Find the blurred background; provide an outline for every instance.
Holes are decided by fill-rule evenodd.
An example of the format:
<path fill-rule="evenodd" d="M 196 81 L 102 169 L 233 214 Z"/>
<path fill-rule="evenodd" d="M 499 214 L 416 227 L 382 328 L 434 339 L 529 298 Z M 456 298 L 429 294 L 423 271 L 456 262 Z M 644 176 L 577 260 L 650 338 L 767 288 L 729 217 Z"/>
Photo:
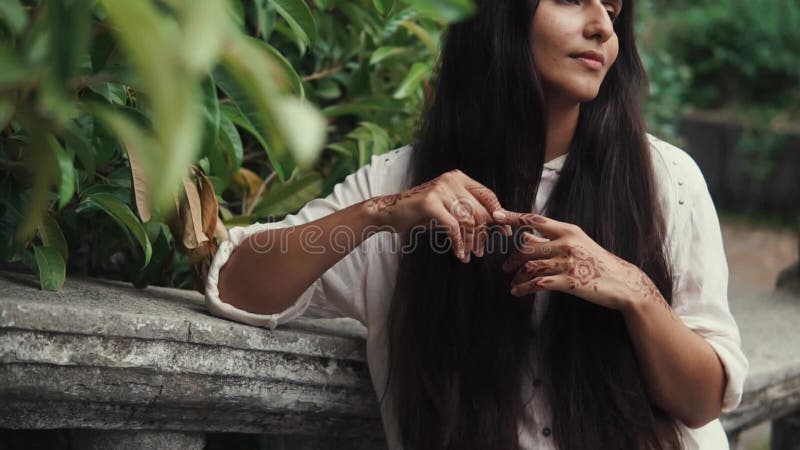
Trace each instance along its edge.
<path fill-rule="evenodd" d="M 446 24 L 465 18 L 475 9 L 469 0 L 73 0 L 0 0 L 0 269 L 37 273 L 42 289 L 59 290 L 68 274 L 124 280 L 138 287 L 154 285 L 202 290 L 208 263 L 230 227 L 281 218 L 316 197 L 328 195 L 334 185 L 376 155 L 409 143 L 418 117 L 431 94 L 430 79 Z M 800 156 L 800 0 L 642 0 L 637 3 L 639 48 L 651 79 L 646 115 L 651 133 L 688 151 L 700 165 L 719 211 L 731 275 L 731 297 L 753 297 L 773 290 L 779 277 L 786 286 L 797 281 Z M 739 448 L 769 448 L 769 426 L 760 426 L 742 435 Z"/>

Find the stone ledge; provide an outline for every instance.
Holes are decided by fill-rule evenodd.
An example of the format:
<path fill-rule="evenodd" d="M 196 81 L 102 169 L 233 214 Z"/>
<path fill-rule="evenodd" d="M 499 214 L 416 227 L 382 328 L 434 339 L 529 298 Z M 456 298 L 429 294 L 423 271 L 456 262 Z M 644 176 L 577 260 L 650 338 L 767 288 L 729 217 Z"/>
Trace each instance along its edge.
<path fill-rule="evenodd" d="M 0 404 L 0 427 L 20 429 L 69 428 L 203 432 L 209 431 L 263 433 L 291 436 L 370 439 L 376 442 L 384 441 L 379 412 L 366 365 L 363 327 L 349 320 L 299 320 L 272 331 L 244 325 L 212 316 L 205 310 L 203 298 L 198 292 L 152 287 L 143 291 L 115 281 L 69 278 L 60 292 L 42 292 L 31 275 L 0 272 Z"/>
<path fill-rule="evenodd" d="M 340 440 L 362 438 L 357 448 L 381 448 L 383 436 L 377 405 L 365 361 L 364 329 L 354 321 L 300 319 L 271 331 L 212 317 L 205 309 L 202 296 L 196 292 L 162 288 L 135 289 L 122 282 L 71 278 L 58 293 L 40 291 L 33 276 L 0 272 L 0 404 L 0 428 L 33 429 L 57 428 L 186 432 L 191 433 L 216 432 L 267 433 L 298 444 L 323 439 Z M 740 328 L 743 347 L 751 365 L 741 406 L 721 419 L 730 436 L 760 422 L 785 417 L 800 408 L 800 299 L 781 292 L 766 295 L 732 286 L 731 308 Z"/>
<path fill-rule="evenodd" d="M 757 291 L 749 292 L 743 287 L 732 285 L 730 301 L 731 310 L 739 326 L 743 350 L 750 362 L 750 366 L 741 403 L 737 409 L 724 415 L 721 420 L 727 432 L 733 434 L 765 421 L 777 419 L 800 409 L 800 331 L 800 298 L 781 291 L 765 295 Z"/>

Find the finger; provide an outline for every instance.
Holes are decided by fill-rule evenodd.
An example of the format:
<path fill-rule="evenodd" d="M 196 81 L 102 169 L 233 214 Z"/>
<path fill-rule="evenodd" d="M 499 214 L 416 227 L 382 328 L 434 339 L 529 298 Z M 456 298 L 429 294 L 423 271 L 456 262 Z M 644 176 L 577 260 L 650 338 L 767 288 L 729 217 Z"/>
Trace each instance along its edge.
<path fill-rule="evenodd" d="M 494 222 L 493 212 L 497 211 L 504 211 L 495 193 L 490 189 L 479 182 L 472 179 L 467 176 L 469 180 L 465 185 L 465 189 L 472 194 L 481 205 L 488 213 L 490 221 Z M 508 237 L 514 233 L 509 225 L 503 227 L 504 234 Z"/>
<path fill-rule="evenodd" d="M 511 272 L 517 269 L 527 261 L 532 260 L 547 259 L 561 254 L 554 243 L 550 241 L 540 243 L 534 242 L 534 238 L 539 238 L 529 233 L 523 233 L 523 242 L 521 247 L 512 251 L 501 267 L 504 272 Z"/>
<path fill-rule="evenodd" d="M 451 203 L 450 209 L 459 220 L 463 218 L 465 222 L 472 223 L 471 236 L 465 234 L 464 239 L 467 246 L 467 258 L 469 259 L 470 252 L 478 257 L 482 243 L 483 237 L 487 223 L 493 220 L 490 214 L 486 209 L 471 193 L 466 190 L 462 190 L 461 195 Z"/>
<path fill-rule="evenodd" d="M 511 282 L 512 286 L 521 283 L 537 277 L 553 275 L 564 273 L 566 265 L 562 261 L 554 259 L 549 259 L 545 260 L 535 260 L 525 262 L 517 271 Z"/>
<path fill-rule="evenodd" d="M 541 215 L 532 213 L 520 213 L 512 211 L 503 210 L 494 212 L 493 216 L 498 223 L 512 225 L 528 226 L 532 227 L 548 238 L 558 238 L 569 232 L 570 224 L 547 218 Z"/>
<path fill-rule="evenodd" d="M 460 193 L 464 195 L 459 195 L 447 205 L 451 215 L 458 221 L 465 246 L 465 262 L 469 262 L 470 258 L 475 246 L 475 241 L 476 223 L 475 212 L 477 203 L 469 193 L 465 192 Z"/>
<path fill-rule="evenodd" d="M 464 242 L 462 238 L 460 225 L 457 219 L 453 217 L 444 205 L 439 205 L 434 214 L 434 218 L 447 232 L 453 247 L 452 249 L 455 256 L 463 262 L 466 256 Z"/>
<path fill-rule="evenodd" d="M 488 228 L 487 224 L 483 224 L 478 231 L 478 240 L 476 256 L 483 257 L 485 253 L 485 248 L 488 237 Z"/>
<path fill-rule="evenodd" d="M 547 276 L 537 277 L 522 283 L 512 286 L 511 290 L 511 294 L 519 297 L 529 295 L 544 290 L 563 290 L 563 286 L 565 278 L 565 275 L 553 275 Z"/>
<path fill-rule="evenodd" d="M 474 219 L 470 218 L 460 222 L 460 227 L 462 231 L 462 234 L 465 247 L 464 251 L 465 253 L 465 258 L 464 262 L 468 263 L 474 250 L 475 242 L 475 228 Z"/>
<path fill-rule="evenodd" d="M 480 183 L 470 178 L 469 180 L 464 186 L 467 191 L 478 200 L 479 203 L 489 212 L 490 216 L 495 211 L 503 209 L 498 198 L 492 190 Z"/>

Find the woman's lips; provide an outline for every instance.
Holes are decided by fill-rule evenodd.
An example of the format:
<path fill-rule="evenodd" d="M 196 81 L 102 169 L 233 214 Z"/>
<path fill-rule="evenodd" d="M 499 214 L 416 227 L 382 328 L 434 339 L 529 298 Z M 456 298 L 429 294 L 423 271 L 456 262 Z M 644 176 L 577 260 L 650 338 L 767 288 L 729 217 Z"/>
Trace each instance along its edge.
<path fill-rule="evenodd" d="M 594 59 L 583 57 L 571 57 L 586 67 L 592 70 L 598 71 L 602 69 L 603 65 L 600 61 Z"/>

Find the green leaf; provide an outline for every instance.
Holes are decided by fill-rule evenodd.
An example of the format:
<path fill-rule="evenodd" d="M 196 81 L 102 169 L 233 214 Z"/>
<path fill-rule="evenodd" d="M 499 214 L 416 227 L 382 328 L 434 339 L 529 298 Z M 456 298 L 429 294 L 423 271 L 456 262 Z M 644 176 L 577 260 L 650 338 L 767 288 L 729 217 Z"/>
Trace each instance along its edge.
<path fill-rule="evenodd" d="M 407 54 L 411 51 L 405 47 L 400 47 L 384 46 L 386 47 L 381 47 L 374 51 L 370 59 L 370 65 L 375 65 L 389 58 L 396 56 Z"/>
<path fill-rule="evenodd" d="M 333 100 L 338 98 L 342 95 L 342 91 L 339 85 L 335 80 L 328 78 L 324 78 L 319 80 L 314 91 L 315 95 L 320 98 Z"/>
<path fill-rule="evenodd" d="M 217 91 L 215 82 L 212 76 L 208 76 L 203 83 L 204 123 L 203 150 L 214 170 L 218 170 L 226 174 L 227 170 L 217 145 L 220 125 L 220 119 L 221 115 L 217 95 Z"/>
<path fill-rule="evenodd" d="M 37 227 L 37 231 L 42 242 L 46 247 L 54 249 L 61 255 L 63 261 L 68 261 L 68 247 L 62 231 L 58 223 L 51 214 L 45 214 Z"/>
<path fill-rule="evenodd" d="M 0 98 L 0 130 L 5 129 L 5 128 L 13 116 L 15 111 L 15 105 L 11 101 L 4 99 Z"/>
<path fill-rule="evenodd" d="M 325 119 L 320 112 L 309 103 L 290 97 L 285 97 L 277 104 L 278 112 L 277 117 L 288 145 L 293 150 L 293 155 L 298 165 L 303 168 L 310 168 L 318 158 L 326 139 Z"/>
<path fill-rule="evenodd" d="M 271 78 L 278 71 L 271 59 L 261 51 L 261 47 L 255 47 L 250 40 L 236 39 L 237 45 L 228 47 L 223 57 L 224 69 L 214 73 L 217 84 L 232 101 L 242 120 L 231 119 L 256 137 L 264 149 L 273 167 L 281 180 L 285 180 L 285 174 L 290 173 L 294 166 L 290 153 L 280 138 L 274 117 L 274 107 L 271 103 L 278 94 L 278 90 Z"/>
<path fill-rule="evenodd" d="M 204 0 L 201 5 L 194 2 L 184 2 L 182 10 L 182 20 L 184 24 L 182 52 L 191 73 L 199 75 L 207 73 L 215 64 L 218 59 L 225 38 L 227 34 L 230 16 L 226 4 L 228 0 Z"/>
<path fill-rule="evenodd" d="M 169 263 L 172 257 L 172 250 L 169 243 L 167 226 L 157 221 L 150 221 L 144 225 L 148 236 L 153 245 L 153 255 L 150 263 L 147 267 L 139 269 L 131 275 L 131 280 L 134 286 L 138 288 L 145 288 L 150 282 L 157 283 L 164 274 L 169 268 Z"/>
<path fill-rule="evenodd" d="M 373 0 L 373 4 L 378 12 L 383 15 L 389 14 L 394 5 L 394 0 Z"/>
<path fill-rule="evenodd" d="M 270 4 L 274 7 L 280 16 L 284 18 L 299 40 L 309 45 L 315 43 L 317 36 L 317 24 L 310 10 L 304 0 L 270 0 Z"/>
<path fill-rule="evenodd" d="M 18 34 L 24 28 L 27 23 L 28 18 L 23 8 L 18 0 L 2 0 L 0 3 L 0 20 L 4 21 L 9 27 L 13 34 Z"/>
<path fill-rule="evenodd" d="M 83 57 L 88 53 L 90 32 L 90 0 L 75 0 L 71 1 L 52 1 L 44 3 L 50 41 L 50 51 L 49 58 L 54 70 L 50 72 L 54 75 L 59 83 L 65 83 L 76 71 Z"/>
<path fill-rule="evenodd" d="M 256 41 L 267 50 L 283 69 L 293 92 L 298 95 L 303 99 L 305 98 L 305 91 L 302 80 L 289 61 L 276 49 L 270 45 L 262 41 Z"/>
<path fill-rule="evenodd" d="M 474 13 L 476 8 L 473 0 L 405 0 L 405 3 L 413 7 L 424 15 L 439 21 L 450 23 L 466 19 Z"/>
<path fill-rule="evenodd" d="M 328 118 L 351 114 L 359 116 L 366 116 L 368 117 L 377 111 L 390 112 L 395 112 L 403 109 L 403 103 L 397 100 L 387 99 L 373 99 L 355 103 L 341 103 L 324 108 L 322 112 Z"/>
<path fill-rule="evenodd" d="M 297 211 L 304 205 L 319 196 L 323 190 L 324 184 L 322 177 L 317 173 L 310 173 L 300 178 L 293 180 L 271 188 L 267 194 L 258 203 L 253 210 L 252 215 L 259 217 L 274 216 L 280 216 Z"/>
<path fill-rule="evenodd" d="M 59 169 L 60 179 L 58 188 L 59 196 L 59 201 L 58 208 L 61 209 L 72 199 L 75 191 L 75 172 L 73 162 L 73 154 L 62 148 L 60 144 L 53 138 L 52 146 L 55 152 L 56 157 Z"/>
<path fill-rule="evenodd" d="M 0 71 L 0 90 L 8 88 L 31 78 L 33 74 L 17 56 L 9 51 L 5 46 L 0 46 L 0 67 L 3 67 Z"/>
<path fill-rule="evenodd" d="M 223 108 L 221 108 L 219 143 L 224 157 L 227 162 L 227 169 L 230 175 L 236 172 L 241 166 L 243 158 L 243 147 L 239 133 L 236 127 Z M 234 111 L 239 112 L 231 108 Z"/>
<path fill-rule="evenodd" d="M 86 197 L 82 202 L 82 206 L 89 207 L 96 207 L 104 211 L 116 221 L 127 233 L 132 242 L 139 245 L 144 255 L 144 263 L 142 267 L 148 266 L 152 253 L 152 249 L 150 241 L 141 222 L 126 204 L 113 195 L 99 192 Z"/>
<path fill-rule="evenodd" d="M 422 83 L 430 74 L 430 66 L 426 63 L 417 62 L 412 67 L 393 95 L 393 98 L 398 99 L 404 99 L 415 93 Z"/>
<path fill-rule="evenodd" d="M 51 291 L 58 291 L 63 285 L 66 275 L 66 265 L 58 250 L 45 246 L 34 246 L 35 259 L 39 276 L 41 289 Z"/>
<path fill-rule="evenodd" d="M 173 193 L 179 189 L 182 177 L 193 161 L 197 158 L 202 139 L 202 105 L 199 84 L 194 78 L 195 74 L 187 69 L 180 44 L 182 40 L 179 29 L 168 15 L 161 12 L 153 1 L 98 0 L 107 13 L 120 44 L 134 66 L 141 80 L 141 85 L 146 86 L 148 103 L 151 108 L 157 146 L 150 150 L 155 163 L 148 169 L 148 174 L 160 182 L 152 184 L 153 205 L 156 210 L 167 211 L 173 204 Z"/>
<path fill-rule="evenodd" d="M 126 96 L 125 87 L 122 85 L 114 83 L 101 83 L 103 84 L 90 85 L 88 89 L 100 95 L 108 101 L 115 104 L 124 105 L 126 101 Z"/>
<path fill-rule="evenodd" d="M 436 40 L 426 29 L 411 21 L 402 21 L 398 24 L 417 37 L 433 55 L 438 55 L 438 44 Z"/>
<path fill-rule="evenodd" d="M 69 127 L 59 131 L 61 139 L 64 139 L 67 150 L 74 152 L 80 162 L 83 166 L 89 179 L 93 179 L 95 175 L 95 150 L 83 136 L 70 127 Z"/>
<path fill-rule="evenodd" d="M 37 225 L 49 205 L 49 195 L 51 186 L 57 182 L 59 172 L 54 145 L 55 138 L 43 128 L 45 124 L 25 121 L 24 125 L 27 130 L 37 130 L 31 134 L 30 143 L 25 148 L 23 155 L 27 169 L 34 175 L 30 198 L 27 202 L 23 218 L 16 231 L 15 238 L 17 243 L 25 242 L 33 237 Z"/>

